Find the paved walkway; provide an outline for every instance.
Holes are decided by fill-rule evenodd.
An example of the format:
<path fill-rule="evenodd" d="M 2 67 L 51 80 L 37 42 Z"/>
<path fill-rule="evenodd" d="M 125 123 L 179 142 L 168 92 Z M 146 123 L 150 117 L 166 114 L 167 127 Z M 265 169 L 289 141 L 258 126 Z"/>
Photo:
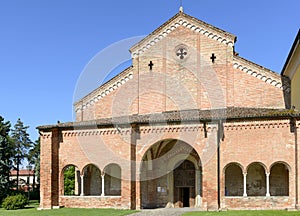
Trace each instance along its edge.
<path fill-rule="evenodd" d="M 199 211 L 199 209 L 189 208 L 160 208 L 162 209 L 141 210 L 140 212 L 132 214 L 129 215 L 131 216 L 180 216 L 186 212 Z"/>

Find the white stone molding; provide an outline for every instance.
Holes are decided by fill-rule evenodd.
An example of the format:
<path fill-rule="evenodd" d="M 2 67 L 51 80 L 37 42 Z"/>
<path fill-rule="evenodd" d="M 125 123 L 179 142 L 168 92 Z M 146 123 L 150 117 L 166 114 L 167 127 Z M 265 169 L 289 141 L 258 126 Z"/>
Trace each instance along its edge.
<path fill-rule="evenodd" d="M 281 76 L 272 71 L 255 64 L 256 63 L 249 62 L 246 60 L 239 57 L 234 57 L 233 62 L 233 68 L 235 69 L 239 69 L 239 70 L 244 72 L 263 81 L 268 84 L 272 85 L 283 90 L 288 90 L 289 88 L 289 86 L 284 86 L 281 79 Z"/>
<path fill-rule="evenodd" d="M 195 22 L 195 21 L 180 17 L 179 17 L 162 29 L 161 29 L 159 33 L 156 34 L 151 37 L 146 41 L 139 46 L 135 47 L 132 53 L 132 58 L 135 58 L 149 49 L 158 42 L 167 36 L 172 32 L 178 28 L 180 26 L 182 26 L 194 32 L 207 36 L 207 37 L 219 42 L 230 47 L 233 47 L 235 42 L 231 39 L 228 37 L 221 36 L 219 32 L 218 32 L 212 28 L 202 26 Z"/>
<path fill-rule="evenodd" d="M 123 75 L 119 77 L 118 75 L 111 80 L 106 83 L 95 90 L 86 96 L 78 102 L 75 105 L 75 112 L 78 113 L 93 105 L 101 99 L 108 95 L 120 87 L 133 78 L 133 72 L 130 67 L 129 69 L 125 70 Z"/>

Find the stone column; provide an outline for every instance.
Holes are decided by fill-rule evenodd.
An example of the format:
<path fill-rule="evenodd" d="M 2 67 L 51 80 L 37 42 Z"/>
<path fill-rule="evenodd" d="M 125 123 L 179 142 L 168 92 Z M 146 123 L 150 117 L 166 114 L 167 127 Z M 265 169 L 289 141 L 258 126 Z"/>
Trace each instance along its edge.
<path fill-rule="evenodd" d="M 101 176 L 102 180 L 102 189 L 101 196 L 105 196 L 105 174 L 104 172 Z"/>
<path fill-rule="evenodd" d="M 247 183 L 246 185 L 247 181 L 247 173 L 243 173 L 244 179 L 244 189 L 243 196 L 246 197 L 247 197 Z"/>
<path fill-rule="evenodd" d="M 269 179 L 270 173 L 266 173 L 266 197 L 270 197 L 270 192 L 269 183 Z"/>
<path fill-rule="evenodd" d="M 196 183 L 195 181 L 196 185 L 196 192 L 195 207 L 197 208 L 201 207 L 201 200 L 202 202 L 201 197 L 201 171 L 198 169 L 196 169 Z"/>
<path fill-rule="evenodd" d="M 81 176 L 80 174 L 81 182 L 81 187 L 80 190 L 81 188 L 80 196 L 84 196 L 84 174 L 82 174 Z"/>

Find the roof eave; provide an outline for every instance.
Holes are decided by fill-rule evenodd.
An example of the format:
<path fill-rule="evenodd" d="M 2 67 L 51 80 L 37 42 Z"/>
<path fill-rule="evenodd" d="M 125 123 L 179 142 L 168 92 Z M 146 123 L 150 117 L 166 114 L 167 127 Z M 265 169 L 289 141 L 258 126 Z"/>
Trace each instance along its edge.
<path fill-rule="evenodd" d="M 299 46 L 300 38 L 300 29 L 299 29 L 296 37 L 291 48 L 287 58 L 284 65 L 282 70 L 281 73 L 282 76 L 285 75 L 286 70 L 289 64 L 295 50 L 296 50 L 297 46 Z"/>

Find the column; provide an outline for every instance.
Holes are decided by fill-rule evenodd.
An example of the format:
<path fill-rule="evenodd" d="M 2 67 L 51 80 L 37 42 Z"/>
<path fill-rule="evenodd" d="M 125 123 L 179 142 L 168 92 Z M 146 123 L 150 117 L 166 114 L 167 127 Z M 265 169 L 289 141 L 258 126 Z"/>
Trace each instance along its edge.
<path fill-rule="evenodd" d="M 247 183 L 246 185 L 247 181 L 247 173 L 243 173 L 244 179 L 244 189 L 243 196 L 246 197 L 247 197 Z"/>
<path fill-rule="evenodd" d="M 80 175 L 81 181 L 81 189 L 80 187 L 81 191 L 80 196 L 84 196 L 84 174 L 82 175 Z"/>
<path fill-rule="evenodd" d="M 269 197 L 270 197 L 270 192 L 269 183 L 269 179 L 270 173 L 266 173 L 266 196 Z"/>
<path fill-rule="evenodd" d="M 104 173 L 101 175 L 102 179 L 102 189 L 101 196 L 105 196 L 105 180 L 104 176 L 105 178 L 105 173 Z"/>
<path fill-rule="evenodd" d="M 195 194 L 201 196 L 201 171 L 202 170 L 198 169 L 196 171 L 196 193 L 198 194 Z"/>
<path fill-rule="evenodd" d="M 202 203 L 201 194 L 201 171 L 198 169 L 196 169 L 196 195 L 195 205 L 196 209 L 198 206 L 198 208 L 201 207 L 201 201 Z"/>

